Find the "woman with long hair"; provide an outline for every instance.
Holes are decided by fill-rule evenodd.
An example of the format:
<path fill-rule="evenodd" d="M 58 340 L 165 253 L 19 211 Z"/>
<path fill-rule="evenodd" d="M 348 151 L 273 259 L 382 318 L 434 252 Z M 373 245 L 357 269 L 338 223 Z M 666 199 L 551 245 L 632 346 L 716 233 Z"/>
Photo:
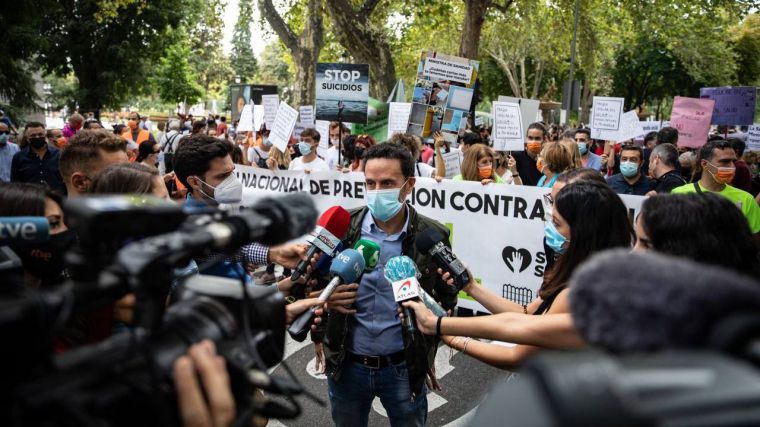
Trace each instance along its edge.
<path fill-rule="evenodd" d="M 575 269 L 594 254 L 612 248 L 630 248 L 634 235 L 625 206 L 619 197 L 605 184 L 591 181 L 577 181 L 566 186 L 558 192 L 553 205 L 551 219 L 545 225 L 545 234 L 548 244 L 560 254 L 552 268 L 545 273 L 543 283 L 539 291 L 539 298 L 524 306 L 507 300 L 472 281 L 463 288 L 466 293 L 490 311 L 494 315 L 469 318 L 444 317 L 440 319 L 419 302 L 407 302 L 403 304 L 414 309 L 419 328 L 423 333 L 430 334 L 440 333 L 445 343 L 451 347 L 493 366 L 505 369 L 512 369 L 520 364 L 526 357 L 539 349 L 536 345 L 558 347 L 580 347 L 583 342 L 573 328 L 569 314 L 568 291 L 569 280 Z M 467 334 L 481 338 L 506 340 L 518 344 L 513 347 L 505 347 L 458 336 Z M 444 273 L 443 278 L 451 283 L 449 273 Z"/>
<path fill-rule="evenodd" d="M 494 166 L 495 152 L 488 146 L 481 144 L 474 144 L 468 148 L 464 155 L 461 166 L 461 173 L 452 178 L 456 181 L 477 181 L 484 185 L 491 183 L 503 184 L 504 182 L 501 177 L 497 174 Z"/>
<path fill-rule="evenodd" d="M 137 157 L 135 161 L 149 167 L 157 167 L 158 160 L 158 156 L 160 152 L 160 146 L 157 142 L 153 141 L 144 141 L 139 145 L 138 149 L 138 153 Z"/>
<path fill-rule="evenodd" d="M 572 154 L 569 148 L 556 142 L 545 144 L 538 157 L 536 166 L 539 171 L 543 175 L 537 184 L 538 187 L 546 187 L 551 188 L 555 181 L 558 175 L 565 171 L 574 167 Z"/>

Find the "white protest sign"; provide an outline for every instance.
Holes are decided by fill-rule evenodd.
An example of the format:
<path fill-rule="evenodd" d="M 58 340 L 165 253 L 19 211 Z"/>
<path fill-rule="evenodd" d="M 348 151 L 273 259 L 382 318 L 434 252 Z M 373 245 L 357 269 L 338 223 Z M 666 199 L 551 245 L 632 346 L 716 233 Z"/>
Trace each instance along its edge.
<path fill-rule="evenodd" d="M 546 261 L 543 244 L 544 232 L 544 208 L 543 197 L 550 189 L 527 186 L 493 185 L 484 186 L 477 182 L 444 180 L 441 184 L 429 178 L 417 178 L 415 185 L 407 200 L 420 214 L 444 224 L 450 229 L 453 251 L 471 270 L 475 279 L 494 293 L 519 304 L 527 304 L 535 299 L 542 282 Z M 363 173 L 319 172 L 276 171 L 237 165 L 234 173 L 243 184 L 243 205 L 250 206 L 262 198 L 292 192 L 305 192 L 311 196 L 320 213 L 335 205 L 350 209 L 366 206 Z M 621 196 L 631 219 L 637 214 L 644 199 L 639 196 Z M 460 292 L 459 306 L 480 311 L 487 311 L 479 304 Z M 483 242 L 488 242 L 488 250 L 484 250 Z"/>
<path fill-rule="evenodd" d="M 276 116 L 278 111 L 279 99 L 278 95 L 274 94 L 266 94 L 262 96 L 262 103 L 264 111 L 264 122 L 266 123 L 267 129 L 271 130 Z"/>
<path fill-rule="evenodd" d="M 643 135 L 645 135 L 650 132 L 656 132 L 660 130 L 661 122 L 659 121 L 642 121 L 640 122 L 643 132 L 642 136 Z"/>
<path fill-rule="evenodd" d="M 405 133 L 407 130 L 410 115 L 412 107 L 412 103 L 400 102 L 391 102 L 389 105 L 388 128 L 387 135 L 388 139 L 396 133 Z"/>
<path fill-rule="evenodd" d="M 441 58 L 426 57 L 422 73 L 424 77 L 428 77 L 434 80 L 451 81 L 469 85 L 472 79 L 473 66 L 470 64 L 446 60 Z"/>
<path fill-rule="evenodd" d="M 241 113 L 237 129 L 236 130 L 237 133 L 252 131 L 254 130 L 254 121 L 252 107 L 250 104 L 246 104 L 241 112 Z"/>
<path fill-rule="evenodd" d="M 320 135 L 319 149 L 327 150 L 329 147 L 329 126 L 330 122 L 322 120 L 315 120 L 315 128 Z"/>
<path fill-rule="evenodd" d="M 615 131 L 601 130 L 597 129 L 597 135 L 599 139 L 610 141 L 620 142 L 634 139 L 644 134 L 644 132 L 637 114 L 635 110 L 631 110 L 622 115 L 620 121 L 619 129 Z"/>
<path fill-rule="evenodd" d="M 281 102 L 277 110 L 276 116 L 271 127 L 269 139 L 276 148 L 283 152 L 287 150 L 288 144 L 298 117 L 298 111 L 297 111 L 284 102 Z"/>
<path fill-rule="evenodd" d="M 263 105 L 253 105 L 253 121 L 254 131 L 259 132 L 259 131 L 264 123 L 264 109 Z"/>
<path fill-rule="evenodd" d="M 538 121 L 539 122 L 542 120 L 539 116 L 540 101 L 531 99 L 519 98 L 504 96 L 498 96 L 498 102 L 510 102 L 517 103 L 520 107 L 522 122 L 525 128 L 531 124 Z M 519 150 L 523 150 L 522 146 Z"/>
<path fill-rule="evenodd" d="M 448 153 L 442 152 L 442 156 L 444 161 L 445 169 L 445 178 L 451 178 L 459 174 L 461 170 L 460 157 L 461 155 L 459 151 L 451 151 Z"/>
<path fill-rule="evenodd" d="M 517 103 L 493 101 L 492 113 L 494 122 L 493 127 L 494 150 L 503 151 L 522 150 L 524 139 L 523 137 L 524 133 L 520 107 Z"/>
<path fill-rule="evenodd" d="M 620 128 L 620 123 L 623 111 L 624 98 L 600 97 L 593 97 L 593 106 L 591 120 L 591 130 L 610 130 L 615 131 Z"/>
<path fill-rule="evenodd" d="M 747 138 L 747 149 L 751 151 L 760 151 L 760 124 L 755 124 L 748 127 Z"/>
<path fill-rule="evenodd" d="M 300 106 L 299 109 L 300 123 L 304 124 L 307 127 L 313 126 L 314 122 L 314 107 L 311 105 L 304 106 Z"/>

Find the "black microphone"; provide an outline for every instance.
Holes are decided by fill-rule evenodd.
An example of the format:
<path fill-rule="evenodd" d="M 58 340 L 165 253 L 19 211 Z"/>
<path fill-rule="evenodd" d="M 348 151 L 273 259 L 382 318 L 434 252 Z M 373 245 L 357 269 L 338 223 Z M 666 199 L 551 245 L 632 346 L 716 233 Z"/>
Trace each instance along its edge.
<path fill-rule="evenodd" d="M 470 278 L 465 267 L 452 251 L 445 243 L 445 236 L 437 230 L 433 228 L 428 228 L 420 233 L 416 239 L 416 246 L 419 251 L 429 254 L 442 269 L 450 273 L 454 280 L 454 284 L 459 292 L 466 284 L 470 282 Z"/>
<path fill-rule="evenodd" d="M 589 343 L 617 353 L 642 352 L 678 348 L 701 348 L 710 346 L 710 331 L 725 319 L 738 313 L 760 313 L 760 283 L 749 277 L 712 265 L 705 265 L 655 252 L 636 252 L 620 249 L 596 255 L 577 269 L 571 278 L 569 300 L 574 325 L 581 336 Z"/>

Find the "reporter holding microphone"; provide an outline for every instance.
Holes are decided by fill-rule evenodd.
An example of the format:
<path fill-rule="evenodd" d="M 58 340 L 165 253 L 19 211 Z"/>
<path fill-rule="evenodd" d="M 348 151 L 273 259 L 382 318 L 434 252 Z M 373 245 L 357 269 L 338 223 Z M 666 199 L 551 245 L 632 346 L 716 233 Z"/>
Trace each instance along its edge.
<path fill-rule="evenodd" d="M 611 248 L 630 248 L 635 237 L 624 205 L 620 199 L 606 184 L 588 181 L 578 181 L 562 188 L 557 194 L 545 230 L 547 244 L 560 255 L 546 274 L 537 299 L 527 305 L 520 305 L 502 298 L 471 280 L 462 289 L 490 311 L 493 315 L 468 318 L 438 318 L 422 304 L 415 302 L 403 302 L 404 306 L 414 310 L 419 329 L 425 334 L 440 335 L 447 345 L 492 366 L 504 369 L 514 369 L 528 356 L 542 347 L 565 348 L 584 346 L 572 324 L 568 299 L 568 283 L 574 270 L 593 254 Z M 517 343 L 513 348 L 474 340 L 467 336 Z M 449 272 L 441 272 L 443 277 L 453 287 Z"/>

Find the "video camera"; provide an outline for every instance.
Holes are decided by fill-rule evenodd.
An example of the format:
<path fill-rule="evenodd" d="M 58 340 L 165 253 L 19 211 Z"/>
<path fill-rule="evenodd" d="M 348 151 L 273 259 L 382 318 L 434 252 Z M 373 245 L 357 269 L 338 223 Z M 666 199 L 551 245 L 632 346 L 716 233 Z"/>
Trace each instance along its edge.
<path fill-rule="evenodd" d="M 253 415 L 293 419 L 301 410 L 291 397 L 303 389 L 291 380 L 269 377 L 265 371 L 283 359 L 286 303 L 275 287 L 255 286 L 240 280 L 197 275 L 177 278 L 174 271 L 198 259 L 212 259 L 199 267 L 222 259 L 250 242 L 276 245 L 308 233 L 316 223 L 317 213 L 312 201 L 305 195 L 290 195 L 274 199 L 266 199 L 235 214 L 213 210 L 189 218 L 178 205 L 150 197 L 120 196 L 70 199 L 65 206 L 67 223 L 78 234 L 79 242 L 66 258 L 70 279 L 54 290 L 32 290 L 19 285 L 22 269 L 17 257 L 5 247 L 0 249 L 0 279 L 7 284 L 0 293 L 0 334 L 6 346 L 1 357 L 3 385 L 0 397 L 3 425 L 179 425 L 172 375 L 173 362 L 193 344 L 208 338 L 216 344 L 218 353 L 226 359 L 239 421 L 251 420 Z M 101 342 L 54 355 L 54 343 L 66 324 L 76 315 L 109 306 L 129 292 L 136 296 L 133 328 Z M 290 405 L 271 401 L 253 401 L 255 387 L 288 397 Z M 167 305 L 172 288 L 173 302 Z"/>

